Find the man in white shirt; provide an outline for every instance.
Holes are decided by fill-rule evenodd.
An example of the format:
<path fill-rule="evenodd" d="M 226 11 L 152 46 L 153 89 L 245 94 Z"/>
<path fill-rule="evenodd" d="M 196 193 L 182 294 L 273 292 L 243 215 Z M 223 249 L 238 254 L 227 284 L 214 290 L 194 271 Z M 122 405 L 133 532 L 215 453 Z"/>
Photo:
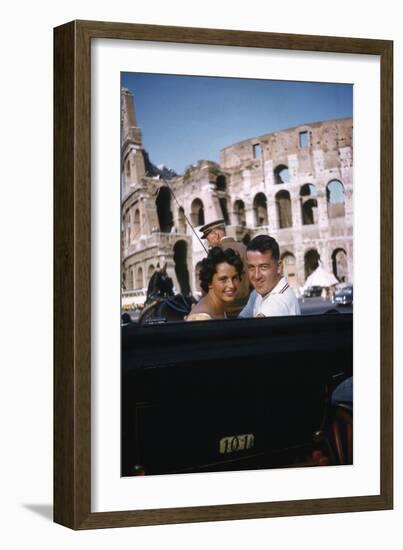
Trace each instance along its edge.
<path fill-rule="evenodd" d="M 247 247 L 247 267 L 249 279 L 256 291 L 256 297 L 253 309 L 253 317 L 286 316 L 297 315 L 301 315 L 299 303 L 294 291 L 289 285 L 286 278 L 282 272 L 282 263 L 280 259 L 280 251 L 277 241 L 273 238 L 267 235 L 259 235 L 250 241 Z"/>

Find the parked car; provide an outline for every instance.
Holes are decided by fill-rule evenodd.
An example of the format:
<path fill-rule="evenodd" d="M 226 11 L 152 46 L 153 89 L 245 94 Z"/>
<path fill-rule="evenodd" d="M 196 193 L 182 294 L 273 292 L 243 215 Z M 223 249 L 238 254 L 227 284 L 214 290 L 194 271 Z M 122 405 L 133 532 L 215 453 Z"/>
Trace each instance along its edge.
<path fill-rule="evenodd" d="M 345 283 L 342 283 L 336 287 L 334 295 L 332 297 L 332 303 L 336 305 L 353 305 L 353 285 Z"/>
<path fill-rule="evenodd" d="M 330 397 L 334 387 L 351 375 L 353 362 L 352 315 L 347 312 L 336 315 L 321 315 L 251 319 L 236 319 L 142 325 L 133 323 L 122 326 L 122 368 L 121 387 L 122 405 L 121 472 L 123 476 L 261 469 L 294 466 L 310 466 L 340 463 L 331 440 L 333 411 Z"/>
<path fill-rule="evenodd" d="M 320 286 L 313 286 L 306 288 L 304 291 L 304 297 L 316 297 L 321 296 L 322 291 L 322 287 Z"/>

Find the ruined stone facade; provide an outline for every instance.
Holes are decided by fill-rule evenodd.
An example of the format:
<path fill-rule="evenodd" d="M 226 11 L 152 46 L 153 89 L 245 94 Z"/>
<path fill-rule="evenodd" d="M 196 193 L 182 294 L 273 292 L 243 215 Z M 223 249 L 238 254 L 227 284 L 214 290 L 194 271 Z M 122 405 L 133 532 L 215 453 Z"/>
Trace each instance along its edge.
<path fill-rule="evenodd" d="M 299 288 L 318 264 L 319 257 L 326 271 L 333 272 L 340 281 L 353 281 L 353 168 L 352 118 L 348 118 L 308 124 L 245 140 L 222 149 L 219 163 L 203 160 L 188 168 L 183 175 L 165 181 L 158 177 L 146 177 L 141 130 L 137 126 L 132 94 L 127 90 L 122 91 L 122 262 L 123 285 L 126 290 L 147 287 L 148 281 L 156 268 L 165 264 L 178 292 L 197 294 L 199 289 L 197 276 L 199 263 L 206 253 L 187 222 L 187 217 L 196 229 L 202 225 L 219 218 L 225 218 L 227 234 L 245 243 L 258 234 L 266 233 L 274 237 L 279 243 L 285 270 L 291 285 Z"/>

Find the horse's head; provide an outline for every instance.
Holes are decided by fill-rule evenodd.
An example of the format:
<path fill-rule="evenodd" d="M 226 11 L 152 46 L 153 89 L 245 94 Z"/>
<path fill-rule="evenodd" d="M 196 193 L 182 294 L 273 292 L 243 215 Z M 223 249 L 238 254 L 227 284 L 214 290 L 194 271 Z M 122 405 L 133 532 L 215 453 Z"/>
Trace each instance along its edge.
<path fill-rule="evenodd" d="M 150 301 L 174 295 L 173 288 L 173 282 L 167 273 L 167 267 L 165 263 L 162 268 L 154 272 L 151 278 L 148 286 L 146 303 Z"/>

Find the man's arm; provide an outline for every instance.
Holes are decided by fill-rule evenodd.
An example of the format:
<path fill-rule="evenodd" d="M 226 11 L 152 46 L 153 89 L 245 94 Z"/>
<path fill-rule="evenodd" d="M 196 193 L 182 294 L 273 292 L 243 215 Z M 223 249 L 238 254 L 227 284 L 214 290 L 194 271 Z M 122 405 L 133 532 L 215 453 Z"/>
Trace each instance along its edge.
<path fill-rule="evenodd" d="M 240 313 L 239 312 L 238 318 L 248 318 L 253 317 L 253 311 L 256 298 L 257 294 L 255 289 L 250 293 L 249 298 L 247 303 Z"/>

